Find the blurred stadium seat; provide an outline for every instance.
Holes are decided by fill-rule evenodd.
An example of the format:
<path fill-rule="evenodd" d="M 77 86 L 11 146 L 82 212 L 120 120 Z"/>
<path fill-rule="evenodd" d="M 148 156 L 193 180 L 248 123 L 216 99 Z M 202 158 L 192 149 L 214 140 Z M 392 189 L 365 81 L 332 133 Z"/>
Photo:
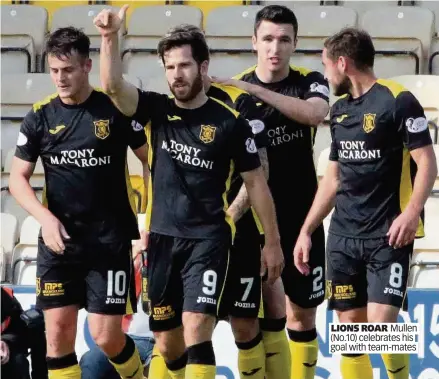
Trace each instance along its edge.
<path fill-rule="evenodd" d="M 298 43 L 296 52 L 292 58 L 292 62 L 298 66 L 303 66 L 316 71 L 322 71 L 321 54 L 322 53 L 324 40 L 328 37 L 334 34 L 344 27 L 357 25 L 357 14 L 354 10 L 345 7 L 323 6 L 307 6 L 294 8 L 294 11 L 297 17 L 299 26 L 298 31 Z"/>
<path fill-rule="evenodd" d="M 228 77 L 233 76 L 256 64 L 256 57 L 253 51 L 251 37 L 253 34 L 255 15 L 263 6 L 252 5 L 250 6 L 232 6 L 215 8 L 207 16 L 205 33 L 211 53 L 211 59 L 209 67 L 210 72 L 216 76 L 221 77 Z M 224 27 L 224 20 L 227 20 L 227 27 Z"/>
<path fill-rule="evenodd" d="M 343 6 L 351 8 L 355 10 L 358 14 L 362 14 L 367 11 L 372 9 L 376 9 L 386 7 L 394 7 L 399 5 L 399 1 L 395 0 L 391 1 L 378 1 L 372 0 L 374 1 L 366 0 L 361 1 L 351 0 L 346 1 L 339 1 L 333 2 L 339 6 Z"/>
<path fill-rule="evenodd" d="M 296 10 L 296 8 L 304 6 L 317 6 L 321 5 L 322 1 L 315 1 L 312 0 L 308 1 L 263 1 L 261 2 L 263 6 L 274 5 L 283 5 L 291 9 Z"/>
<path fill-rule="evenodd" d="M 135 9 L 132 14 L 128 24 L 127 33 L 122 43 L 122 52 L 124 72 L 132 75 L 141 77 L 145 76 L 154 78 L 157 77 L 163 78 L 163 66 L 157 55 L 157 48 L 159 40 L 167 33 L 169 29 L 180 24 L 185 23 L 191 24 L 202 27 L 202 13 L 198 8 L 182 5 L 168 5 L 166 6 L 156 6 L 140 7 Z"/>
<path fill-rule="evenodd" d="M 43 0 L 37 1 L 39 0 L 36 1 L 27 1 L 28 5 L 30 3 L 37 6 L 43 7 L 47 10 L 48 14 L 48 25 L 50 29 L 50 27 L 53 14 L 60 8 L 62 8 L 66 6 L 87 5 L 91 2 L 87 0 L 73 0 L 63 1 Z M 26 1 L 21 2 L 26 4 Z"/>
<path fill-rule="evenodd" d="M 1 71 L 2 75 L 12 73 L 21 73 L 36 72 L 38 59 L 41 55 L 41 53 L 47 28 L 48 15 L 46 9 L 42 7 L 27 5 L 1 5 Z"/>
<path fill-rule="evenodd" d="M 1 281 L 5 280 L 6 266 L 11 263 L 12 253 L 16 243 L 18 239 L 18 222 L 15 216 L 7 213 L 1 213 L 1 234 L 0 239 L 1 237 L 0 266 L 0 273 Z"/>
<path fill-rule="evenodd" d="M 40 225 L 36 219 L 29 215 L 23 222 L 21 229 L 19 242 L 14 248 L 12 260 L 12 284 L 29 285 L 34 285 L 36 278 L 36 260 L 37 254 L 38 236 L 40 229 Z"/>
<path fill-rule="evenodd" d="M 411 262 L 411 268 L 408 283 L 409 287 L 418 288 L 439 288 L 439 282 L 438 278 L 439 274 L 439 248 L 437 249 L 425 249 L 415 250 Z"/>
<path fill-rule="evenodd" d="M 434 15 L 430 10 L 426 9 L 406 6 L 408 7 L 385 7 L 372 9 L 364 13 L 360 18 L 360 26 L 364 29 L 372 36 L 377 54 L 375 58 L 375 71 L 378 76 L 386 78 L 391 76 L 422 73 L 428 56 L 433 30 Z"/>
<path fill-rule="evenodd" d="M 72 26 L 83 30 L 90 37 L 90 56 L 93 61 L 92 73 L 99 73 L 99 54 L 101 42 L 101 37 L 93 22 L 94 19 L 102 9 L 106 9 L 111 8 L 107 5 L 68 5 L 59 8 L 53 13 L 50 32 L 52 32 L 59 28 L 63 27 Z M 43 65 L 44 71 L 49 72 L 49 68 L 46 61 L 45 55 Z M 124 23 L 120 31 L 120 37 L 125 33 L 125 23 Z M 113 8 L 117 12 L 120 8 Z"/>

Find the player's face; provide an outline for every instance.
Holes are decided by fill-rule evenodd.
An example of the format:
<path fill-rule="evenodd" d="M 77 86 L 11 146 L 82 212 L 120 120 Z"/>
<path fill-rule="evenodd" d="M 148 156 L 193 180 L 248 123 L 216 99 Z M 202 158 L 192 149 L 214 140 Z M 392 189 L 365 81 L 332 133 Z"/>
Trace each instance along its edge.
<path fill-rule="evenodd" d="M 258 66 L 271 72 L 276 72 L 281 71 L 290 64 L 290 59 L 296 47 L 296 38 L 293 25 L 289 24 L 276 24 L 265 20 L 260 23 L 256 35 L 252 37 L 253 47 L 257 52 L 258 58 Z"/>
<path fill-rule="evenodd" d="M 341 56 L 337 61 L 334 61 L 327 56 L 327 51 L 328 50 L 324 49 L 322 55 L 322 62 L 324 66 L 324 76 L 328 81 L 330 85 L 335 96 L 340 96 L 349 92 L 351 85 L 350 81 L 348 77 L 345 73 L 345 63 Z"/>
<path fill-rule="evenodd" d="M 187 102 L 193 100 L 203 89 L 203 76 L 207 74 L 208 61 L 204 62 L 200 65 L 195 61 L 192 55 L 192 48 L 188 45 L 184 45 L 184 46 L 171 49 L 164 54 L 164 64 L 167 81 L 170 89 L 176 99 L 182 102 Z"/>
<path fill-rule="evenodd" d="M 56 86 L 58 94 L 61 98 L 75 98 L 85 86 L 88 86 L 88 75 L 91 69 L 91 59 L 81 57 L 75 51 L 71 55 L 63 57 L 63 59 L 60 59 L 53 55 L 48 54 L 48 62 L 50 69 L 50 74 L 53 81 Z"/>

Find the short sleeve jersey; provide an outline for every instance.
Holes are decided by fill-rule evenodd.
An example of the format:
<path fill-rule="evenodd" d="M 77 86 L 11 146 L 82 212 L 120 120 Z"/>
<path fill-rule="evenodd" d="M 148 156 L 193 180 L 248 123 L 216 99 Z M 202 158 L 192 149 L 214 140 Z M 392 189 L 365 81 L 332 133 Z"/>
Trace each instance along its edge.
<path fill-rule="evenodd" d="M 152 232 L 181 238 L 210 239 L 223 238 L 236 229 L 233 223 L 226 215 L 227 203 L 227 194 L 235 171 L 240 172 L 250 171 L 259 167 L 260 163 L 252 133 L 248 126 L 247 121 L 234 110 L 219 100 L 210 97 L 205 104 L 195 109 L 184 109 L 177 106 L 174 99 L 166 95 L 139 90 L 139 103 L 134 117 L 140 124 L 145 125 L 149 148 L 149 161 L 151 173 L 149 187 L 149 199 L 147 213 L 147 228 Z"/>
<path fill-rule="evenodd" d="M 268 147 L 268 137 L 265 131 L 265 126 L 262 120 L 262 114 L 261 110 L 256 104 L 253 98 L 246 92 L 236 87 L 213 83 L 206 94 L 223 102 L 240 113 L 248 122 L 248 126 L 251 130 L 258 150 L 259 149 Z M 237 233 L 255 231 L 262 232 L 260 223 L 253 212 L 248 211 L 237 221 L 236 226 Z M 243 184 L 242 178 L 238 172 L 234 172 L 229 191 L 227 196 L 229 206 L 234 200 L 238 194 Z"/>
<path fill-rule="evenodd" d="M 63 224 L 73 240 L 89 240 L 101 242 L 109 242 L 121 239 L 138 239 L 138 231 L 134 205 L 134 199 L 128 176 L 127 163 L 127 148 L 137 149 L 145 145 L 146 139 L 143 129 L 119 112 L 104 93 L 94 90 L 84 103 L 77 105 L 65 105 L 57 95 L 53 95 L 34 105 L 23 121 L 20 130 L 15 154 L 19 159 L 35 163 L 40 156 L 45 174 L 45 202 L 47 207 Z"/>
<path fill-rule="evenodd" d="M 368 92 L 358 98 L 354 99 L 348 95 L 341 98 L 331 108 L 331 129 L 332 141 L 330 155 L 330 160 L 338 162 L 339 167 L 340 187 L 336 196 L 336 204 L 330 227 L 330 232 L 342 236 L 360 238 L 378 238 L 385 237 L 394 219 L 404 210 L 411 196 L 417 167 L 410 155 L 409 151 L 432 144 L 427 121 L 422 107 L 416 98 L 402 86 L 389 80 L 379 79 Z M 417 232 L 418 237 L 423 236 L 423 215 L 422 213 Z"/>
<path fill-rule="evenodd" d="M 313 156 L 313 146 L 317 129 L 290 119 L 273 107 L 254 97 L 257 105 L 260 109 L 269 143 L 267 150 L 269 165 L 269 184 L 274 200 L 280 224 L 301 225 L 312 203 L 317 187 L 317 182 Z M 264 83 L 256 76 L 255 66 L 234 77 L 238 79 L 261 86 L 275 92 L 288 96 L 305 100 L 315 97 L 321 98 L 328 102 L 329 91 L 328 83 L 320 73 L 302 68 L 291 66 L 288 76 L 280 82 L 270 83 Z"/>

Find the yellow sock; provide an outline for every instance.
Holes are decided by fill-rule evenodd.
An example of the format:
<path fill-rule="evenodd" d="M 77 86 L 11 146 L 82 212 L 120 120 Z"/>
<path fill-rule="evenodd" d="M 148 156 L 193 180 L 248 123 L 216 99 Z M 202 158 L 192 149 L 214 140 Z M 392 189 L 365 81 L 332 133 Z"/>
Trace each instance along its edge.
<path fill-rule="evenodd" d="M 288 329 L 290 351 L 292 364 L 291 369 L 291 379 L 314 379 L 316 366 L 317 365 L 318 349 L 317 333 L 315 328 L 307 331 L 295 331 Z"/>
<path fill-rule="evenodd" d="M 76 365 L 65 368 L 57 369 L 52 369 L 48 370 L 48 378 L 51 379 L 81 379 L 81 372 L 80 367 L 77 363 Z"/>
<path fill-rule="evenodd" d="M 373 373 L 371 363 L 368 355 L 363 354 L 361 355 L 350 356 L 342 355 L 341 360 L 341 373 L 343 379 L 373 379 Z"/>
<path fill-rule="evenodd" d="M 166 362 L 169 378 L 174 379 L 185 379 L 186 363 L 187 365 L 188 356 L 187 352 L 184 352 L 180 357 L 172 361 L 170 361 Z M 161 377 L 156 378 L 161 379 Z M 150 378 L 153 379 L 157 379 L 155 378 Z"/>
<path fill-rule="evenodd" d="M 141 361 L 140 356 L 136 347 L 132 339 L 128 336 L 126 336 L 126 342 L 125 346 L 120 354 L 114 358 L 109 359 L 109 361 L 114 367 L 122 379 L 143 379 L 143 365 Z"/>
<path fill-rule="evenodd" d="M 265 362 L 266 368 L 266 379 L 277 379 L 290 378 L 291 372 L 291 359 L 287 335 L 284 329 L 280 331 L 262 331 L 265 354 L 266 358 Z"/>
<path fill-rule="evenodd" d="M 188 359 L 186 368 L 185 379 L 215 379 L 216 375 L 216 370 L 215 357 L 212 343 L 210 340 L 205 342 L 201 343 L 188 347 Z"/>
<path fill-rule="evenodd" d="M 48 371 L 48 379 L 81 379 L 81 370 L 78 364 L 77 358 L 75 353 L 72 353 L 65 356 L 61 357 L 54 358 L 48 357 L 46 359 Z"/>
<path fill-rule="evenodd" d="M 188 364 L 186 368 L 186 372 L 185 379 L 215 379 L 216 373 L 216 366 L 199 364 Z"/>
<path fill-rule="evenodd" d="M 262 342 L 262 335 L 260 332 L 252 341 L 244 343 L 236 343 L 238 349 L 238 367 L 240 374 L 240 378 L 243 379 L 251 376 L 252 379 L 264 379 L 265 375 L 265 353 L 264 346 Z"/>
<path fill-rule="evenodd" d="M 164 358 L 163 357 L 160 353 L 156 345 L 155 345 L 152 352 L 151 360 L 149 370 L 148 378 L 151 379 L 170 379 Z"/>
<path fill-rule="evenodd" d="M 382 354 L 382 358 L 387 371 L 388 377 L 390 379 L 409 379 L 409 354 Z"/>

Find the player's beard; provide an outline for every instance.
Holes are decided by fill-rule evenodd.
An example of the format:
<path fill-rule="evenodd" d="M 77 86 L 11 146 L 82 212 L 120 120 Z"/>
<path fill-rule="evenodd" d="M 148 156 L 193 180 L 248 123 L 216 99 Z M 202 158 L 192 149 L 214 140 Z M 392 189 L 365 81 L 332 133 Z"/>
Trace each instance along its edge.
<path fill-rule="evenodd" d="M 178 94 L 177 90 L 174 87 L 175 85 L 179 83 L 179 82 L 173 84 L 172 86 L 168 83 L 170 90 L 177 100 L 183 102 L 188 102 L 194 99 L 200 92 L 203 88 L 203 79 L 201 73 L 199 72 L 193 81 L 192 84 L 190 84 L 186 82 L 185 83 L 189 88 L 187 92 L 183 95 Z"/>
<path fill-rule="evenodd" d="M 334 84 L 333 89 L 334 95 L 338 97 L 350 92 L 352 86 L 351 83 L 350 79 L 346 76 L 341 82 L 340 84 L 336 86 Z"/>

